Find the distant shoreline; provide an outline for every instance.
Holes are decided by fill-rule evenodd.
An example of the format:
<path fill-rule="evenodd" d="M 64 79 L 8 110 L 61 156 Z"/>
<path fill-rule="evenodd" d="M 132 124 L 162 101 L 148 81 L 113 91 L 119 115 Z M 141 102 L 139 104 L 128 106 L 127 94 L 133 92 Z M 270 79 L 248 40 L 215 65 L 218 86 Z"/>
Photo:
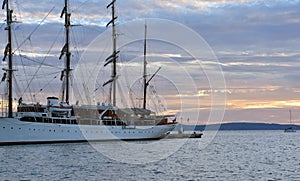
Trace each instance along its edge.
<path fill-rule="evenodd" d="M 238 123 L 235 122 L 231 123 L 224 123 L 220 125 L 220 124 L 199 125 L 184 125 L 183 123 L 183 129 L 186 130 L 194 130 L 198 131 L 203 130 L 283 130 L 289 127 L 293 127 L 296 130 L 300 130 L 300 125 L 281 124 L 277 124 L 271 123 L 273 124 L 265 123 Z M 177 126 L 176 130 L 178 130 L 179 126 Z"/>

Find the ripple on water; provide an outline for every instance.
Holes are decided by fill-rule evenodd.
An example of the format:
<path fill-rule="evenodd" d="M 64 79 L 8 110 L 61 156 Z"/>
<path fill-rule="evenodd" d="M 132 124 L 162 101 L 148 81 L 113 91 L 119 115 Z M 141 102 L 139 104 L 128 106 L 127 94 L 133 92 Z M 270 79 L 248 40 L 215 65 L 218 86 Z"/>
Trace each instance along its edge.
<path fill-rule="evenodd" d="M 206 142 L 205 137 L 199 139 L 187 140 L 183 147 L 182 147 L 167 158 L 153 163 L 141 164 L 128 164 L 119 162 L 108 158 L 99 153 L 91 146 L 87 143 L 63 144 L 35 145 L 28 145 L 0 147 L 0 176 L 1 180 L 300 180 L 299 172 L 300 168 L 300 135 L 298 132 L 294 134 L 284 134 L 278 131 L 224 131 L 218 133 L 214 140 L 205 148 L 200 150 L 198 146 L 202 142 Z M 105 142 L 103 146 L 109 144 L 113 147 L 113 143 Z M 176 140 L 163 140 L 166 142 L 176 142 Z M 134 157 L 135 153 L 129 154 L 125 154 Z M 124 154 L 128 150 L 123 150 Z"/>

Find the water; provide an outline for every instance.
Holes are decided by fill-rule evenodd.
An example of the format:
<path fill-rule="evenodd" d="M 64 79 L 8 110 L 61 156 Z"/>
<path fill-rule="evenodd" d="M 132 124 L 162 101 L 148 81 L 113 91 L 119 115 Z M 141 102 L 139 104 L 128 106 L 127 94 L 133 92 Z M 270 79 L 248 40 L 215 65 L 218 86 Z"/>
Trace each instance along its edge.
<path fill-rule="evenodd" d="M 211 141 L 207 138 L 209 133 L 204 133 L 204 137 L 200 139 L 192 139 L 186 140 L 185 144 L 178 150 L 174 150 L 172 154 L 166 158 L 144 164 L 132 164 L 124 163 L 108 158 L 100 153 L 88 143 L 56 144 L 36 145 L 6 146 L 0 147 L 0 180 L 300 180 L 300 132 L 294 133 L 283 133 L 283 131 L 220 131 L 215 138 Z M 96 145 L 108 148 L 117 150 L 120 148 L 118 142 L 103 142 Z M 162 147 L 171 146 L 173 142 L 177 144 L 178 140 L 164 140 L 160 143 Z M 151 142 L 134 142 L 141 145 L 144 144 L 151 144 Z M 204 148 L 200 147 L 209 141 L 209 145 Z M 125 153 L 128 150 L 120 150 Z M 131 154 L 124 154 L 125 157 Z M 139 155 L 135 153 L 131 155 Z"/>

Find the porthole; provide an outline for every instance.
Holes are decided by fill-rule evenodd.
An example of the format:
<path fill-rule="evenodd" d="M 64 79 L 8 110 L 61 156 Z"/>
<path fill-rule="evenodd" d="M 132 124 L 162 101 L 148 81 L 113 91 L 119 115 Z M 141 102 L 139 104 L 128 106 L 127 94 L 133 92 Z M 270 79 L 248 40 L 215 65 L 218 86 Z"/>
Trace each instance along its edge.
<path fill-rule="evenodd" d="M 18 129 L 21 130 L 21 128 Z"/>
<path fill-rule="evenodd" d="M 2 128 L 5 129 L 5 127 Z"/>
<path fill-rule="evenodd" d="M 13 127 L 10 128 L 13 129 Z"/>

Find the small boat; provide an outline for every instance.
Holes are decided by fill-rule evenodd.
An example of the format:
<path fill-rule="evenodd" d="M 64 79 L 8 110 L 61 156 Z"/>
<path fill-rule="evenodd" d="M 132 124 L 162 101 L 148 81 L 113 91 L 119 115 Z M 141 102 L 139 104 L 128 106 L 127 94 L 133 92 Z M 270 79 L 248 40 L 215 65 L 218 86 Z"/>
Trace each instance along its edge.
<path fill-rule="evenodd" d="M 288 133 L 292 133 L 297 131 L 294 129 L 295 128 L 291 126 L 287 128 L 283 131 L 285 132 Z M 292 125 L 292 119 L 291 110 L 289 110 L 290 116 L 290 125 Z"/>
<path fill-rule="evenodd" d="M 184 132 L 182 125 L 181 123 L 179 130 L 176 132 L 168 132 L 168 133 L 165 138 L 168 139 L 184 138 L 201 138 L 203 135 L 203 133 L 199 132 L 201 133 L 194 131 Z"/>
<path fill-rule="evenodd" d="M 202 138 L 203 134 L 204 133 L 198 133 L 195 131 L 191 133 L 168 133 L 165 138 L 166 139 L 172 139 L 187 138 Z"/>
<path fill-rule="evenodd" d="M 284 132 L 296 132 L 296 131 L 293 127 L 289 127 L 285 129 Z"/>

